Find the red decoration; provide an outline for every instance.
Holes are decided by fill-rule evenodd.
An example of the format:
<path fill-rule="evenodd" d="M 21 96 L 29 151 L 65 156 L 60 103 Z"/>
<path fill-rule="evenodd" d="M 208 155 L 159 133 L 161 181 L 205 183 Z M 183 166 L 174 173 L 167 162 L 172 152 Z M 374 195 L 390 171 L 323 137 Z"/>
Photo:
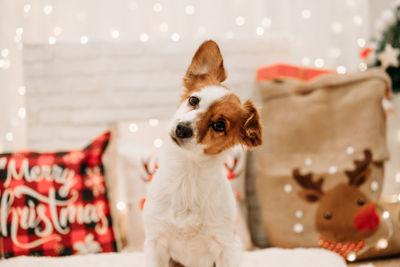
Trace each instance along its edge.
<path fill-rule="evenodd" d="M 233 170 L 229 169 L 227 172 L 227 178 L 230 180 L 234 179 L 236 176 Z"/>
<path fill-rule="evenodd" d="M 143 210 L 146 199 L 144 196 L 140 201 L 139 203 L 139 207 L 142 212 Z"/>
<path fill-rule="evenodd" d="M 231 180 L 237 177 L 236 176 L 235 170 L 238 162 L 238 158 L 235 157 L 233 161 L 232 167 L 229 166 L 228 163 L 225 162 L 224 165 L 227 170 L 227 177 L 230 181 Z"/>
<path fill-rule="evenodd" d="M 150 157 L 145 161 L 143 163 L 143 167 L 146 173 L 147 177 L 145 179 L 146 182 L 151 182 L 153 178 L 153 176 L 157 170 L 158 168 L 158 163 L 156 162 L 154 162 L 152 170 L 151 168 L 150 170 L 149 165 L 150 161 L 154 158 Z"/>
<path fill-rule="evenodd" d="M 237 200 L 241 200 L 241 195 L 239 191 L 236 191 L 235 194 L 235 196 Z"/>
<path fill-rule="evenodd" d="M 363 240 L 355 242 L 349 242 L 343 243 L 337 242 L 333 242 L 326 240 L 321 237 L 318 240 L 318 242 L 321 247 L 326 249 L 337 253 L 347 260 L 347 256 L 351 253 L 355 253 L 359 251 L 365 247 L 365 241 Z"/>
<path fill-rule="evenodd" d="M 363 48 L 360 52 L 360 58 L 366 60 L 369 56 L 374 50 L 373 49 L 369 47 L 367 47 Z"/>
<path fill-rule="evenodd" d="M 362 210 L 355 215 L 353 222 L 355 227 L 359 230 L 365 232 L 373 231 L 374 230 L 379 226 L 380 220 L 380 219 L 376 211 L 376 205 L 375 203 L 371 203 L 360 209 Z"/>
<path fill-rule="evenodd" d="M 320 69 L 300 67 L 287 64 L 275 64 L 267 67 L 263 67 L 257 70 L 256 77 L 256 81 L 269 80 L 277 79 L 282 78 L 292 78 L 299 79 L 304 81 L 308 81 L 322 74 L 330 73 L 334 73 L 333 71 Z"/>
<path fill-rule="evenodd" d="M 1 196 L 0 215 L 0 231 L 3 238 L 0 238 L 1 256 L 6 258 L 23 255 L 57 256 L 91 252 L 111 252 L 117 250 L 110 215 L 104 180 L 101 158 L 110 137 L 110 132 L 97 137 L 86 149 L 62 152 L 46 153 L 39 153 L 28 151 L 14 153 L 0 154 L 0 192 Z"/>

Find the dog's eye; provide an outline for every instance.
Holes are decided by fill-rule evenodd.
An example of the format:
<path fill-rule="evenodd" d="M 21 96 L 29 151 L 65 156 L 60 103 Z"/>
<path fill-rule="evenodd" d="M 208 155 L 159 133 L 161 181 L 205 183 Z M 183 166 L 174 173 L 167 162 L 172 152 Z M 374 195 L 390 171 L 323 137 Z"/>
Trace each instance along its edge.
<path fill-rule="evenodd" d="M 189 105 L 193 106 L 197 106 L 199 104 L 200 100 L 198 97 L 192 96 L 190 97 L 189 97 L 188 101 Z"/>
<path fill-rule="evenodd" d="M 361 198 L 357 200 L 357 203 L 359 206 L 363 206 L 365 203 L 365 199 Z"/>
<path fill-rule="evenodd" d="M 225 122 L 221 120 L 215 122 L 214 123 L 213 121 L 211 125 L 213 129 L 217 132 L 224 132 L 225 130 Z"/>

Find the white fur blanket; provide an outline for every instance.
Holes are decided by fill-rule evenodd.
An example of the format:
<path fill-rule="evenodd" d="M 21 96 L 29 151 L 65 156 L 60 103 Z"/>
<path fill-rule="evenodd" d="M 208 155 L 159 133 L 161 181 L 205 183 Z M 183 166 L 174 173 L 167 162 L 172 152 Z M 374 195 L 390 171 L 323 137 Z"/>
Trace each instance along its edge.
<path fill-rule="evenodd" d="M 321 267 L 346 267 L 346 263 L 341 257 L 334 253 L 321 249 L 287 249 L 271 248 L 269 249 L 260 250 L 249 252 L 245 251 L 241 267 Z M 88 255 L 74 256 L 54 258 L 48 257 L 21 257 L 11 258 L 0 262 L 0 267 L 18 267 L 22 266 L 37 267 L 107 267 L 111 266 L 126 267 L 145 267 L 144 258 L 143 253 L 135 252 L 127 253 L 112 253 Z"/>

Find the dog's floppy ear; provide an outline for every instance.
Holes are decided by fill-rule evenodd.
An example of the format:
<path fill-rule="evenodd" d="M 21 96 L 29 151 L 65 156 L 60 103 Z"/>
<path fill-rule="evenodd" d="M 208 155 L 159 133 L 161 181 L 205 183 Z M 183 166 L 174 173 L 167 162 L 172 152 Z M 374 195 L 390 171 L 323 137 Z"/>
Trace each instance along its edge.
<path fill-rule="evenodd" d="M 244 114 L 242 118 L 242 123 L 240 131 L 240 143 L 241 143 L 249 147 L 254 147 L 262 144 L 262 132 L 259 113 L 252 100 L 248 100 L 243 104 L 244 110 Z"/>
<path fill-rule="evenodd" d="M 218 46 L 217 43 L 211 40 L 208 40 L 201 44 L 194 56 L 190 65 L 187 70 L 185 75 L 183 79 L 183 84 L 186 89 L 190 91 L 196 88 L 196 83 L 203 81 L 213 82 L 217 84 L 223 82 L 226 78 L 226 73 L 223 64 L 223 59 Z"/>

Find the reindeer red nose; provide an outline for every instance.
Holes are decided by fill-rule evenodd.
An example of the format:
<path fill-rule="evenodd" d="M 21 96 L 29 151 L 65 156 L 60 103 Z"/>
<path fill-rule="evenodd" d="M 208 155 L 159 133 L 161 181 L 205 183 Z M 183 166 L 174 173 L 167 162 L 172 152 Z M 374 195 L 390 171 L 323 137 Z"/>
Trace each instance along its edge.
<path fill-rule="evenodd" d="M 356 228 L 361 231 L 366 232 L 372 231 L 376 229 L 380 223 L 380 219 L 377 213 L 376 209 L 376 205 L 375 203 L 371 203 L 362 208 L 355 216 L 353 220 L 353 222 Z"/>

